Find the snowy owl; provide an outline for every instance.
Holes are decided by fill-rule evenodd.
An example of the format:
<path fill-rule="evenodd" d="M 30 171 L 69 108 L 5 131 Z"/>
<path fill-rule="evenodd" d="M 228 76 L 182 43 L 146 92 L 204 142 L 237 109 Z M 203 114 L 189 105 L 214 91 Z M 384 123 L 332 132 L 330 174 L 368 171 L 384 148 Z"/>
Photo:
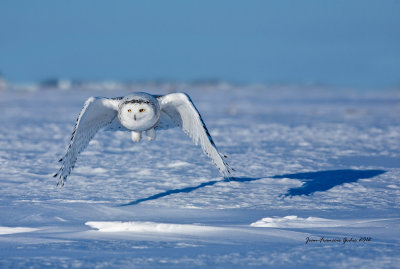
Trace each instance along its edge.
<path fill-rule="evenodd" d="M 58 186 L 62 187 L 73 169 L 79 153 L 85 149 L 90 141 L 101 128 L 106 128 L 110 130 L 125 130 L 131 132 L 131 139 L 135 142 L 140 142 L 143 133 L 150 142 L 156 138 L 156 130 L 167 129 L 179 126 L 190 137 L 196 145 L 200 144 L 203 151 L 211 160 L 225 178 L 231 178 L 231 173 L 233 169 L 224 161 L 225 155 L 220 154 L 205 124 L 196 108 L 188 95 L 184 93 L 173 93 L 165 95 L 153 95 L 142 92 L 137 92 L 124 97 L 111 98 L 95 97 L 90 97 L 85 103 L 77 119 L 67 151 L 64 157 L 60 159 L 61 167 L 54 176 L 59 178 Z"/>

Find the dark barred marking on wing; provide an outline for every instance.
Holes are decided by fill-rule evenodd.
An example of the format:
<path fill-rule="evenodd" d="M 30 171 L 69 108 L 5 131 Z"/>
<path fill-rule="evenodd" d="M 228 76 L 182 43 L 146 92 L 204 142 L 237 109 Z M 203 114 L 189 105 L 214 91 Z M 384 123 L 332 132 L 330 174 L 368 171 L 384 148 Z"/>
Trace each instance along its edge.
<path fill-rule="evenodd" d="M 215 143 L 200 113 L 189 96 L 184 93 L 174 93 L 163 96 L 156 96 L 161 103 L 162 112 L 177 126 L 182 127 L 182 129 L 193 141 L 197 146 L 199 143 L 203 151 L 210 159 L 211 161 L 225 178 L 232 179 L 231 172 L 234 171 L 224 159 L 227 156 L 219 153 Z M 167 119 L 163 118 L 160 123 L 159 129 L 165 129 L 172 128 L 171 124 L 166 124 Z M 193 122 L 188 117 L 192 117 Z"/>
<path fill-rule="evenodd" d="M 189 95 L 185 94 L 188 99 L 189 100 L 196 111 L 199 117 L 203 127 L 212 145 L 217 149 L 217 148 L 205 124 L 205 123 L 202 118 L 200 113 L 195 105 L 191 99 Z"/>
<path fill-rule="evenodd" d="M 222 157 L 228 158 L 226 157 L 228 156 L 220 154 L 217 147 L 210 133 L 209 132 L 201 115 L 197 108 L 191 99 L 189 95 L 185 94 L 188 99 L 189 100 L 196 111 L 198 115 L 203 127 L 206 134 L 210 142 L 217 152 L 221 159 L 226 169 L 226 171 L 225 171 L 220 167 L 216 163 L 213 158 L 212 153 L 207 150 L 203 150 L 211 160 L 215 167 L 216 166 L 219 171 L 229 179 L 235 179 L 229 175 L 231 175 L 231 171 L 235 171 L 229 164 L 222 159 Z M 225 174 L 228 173 L 228 175 Z"/>
<path fill-rule="evenodd" d="M 67 178 L 71 173 L 72 169 L 75 167 L 75 163 L 79 154 L 87 147 L 89 142 L 95 135 L 99 129 L 111 123 L 117 115 L 117 111 L 108 114 L 104 117 L 99 118 L 95 121 L 91 121 L 93 125 L 89 127 L 86 127 L 85 124 L 87 124 L 87 115 L 84 121 L 84 125 L 80 128 L 80 124 L 83 118 L 86 113 L 97 113 L 98 111 L 89 108 L 91 104 L 97 105 L 101 104 L 99 112 L 103 112 L 103 109 L 110 109 L 114 111 L 110 106 L 103 103 L 102 104 L 103 100 L 111 100 L 118 101 L 118 99 L 114 99 L 100 98 L 91 97 L 86 101 L 75 122 L 74 128 L 71 137 L 66 154 L 58 161 L 63 163 L 62 164 L 58 172 L 53 176 L 55 177 L 59 176 L 59 181 L 57 185 L 62 187 Z M 78 135 L 78 129 L 80 130 Z"/>

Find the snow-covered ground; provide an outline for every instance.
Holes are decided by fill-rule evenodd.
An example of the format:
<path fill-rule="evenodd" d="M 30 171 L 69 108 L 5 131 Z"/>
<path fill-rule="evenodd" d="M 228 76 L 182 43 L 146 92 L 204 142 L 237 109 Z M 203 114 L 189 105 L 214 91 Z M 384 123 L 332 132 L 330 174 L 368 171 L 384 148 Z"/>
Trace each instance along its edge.
<path fill-rule="evenodd" d="M 364 92 L 316 87 L 281 86 L 185 85 L 162 84 L 124 87 L 112 90 L 103 89 L 37 90 L 2 90 L 0 96 L 0 268 L 258 268 L 274 267 L 285 268 L 399 268 L 400 257 L 400 90 L 393 90 Z M 225 181 L 208 159 L 180 129 L 174 129 L 157 133 L 157 141 L 134 144 L 127 132 L 99 132 L 84 153 L 80 155 L 76 166 L 62 190 L 56 187 L 57 180 L 51 176 L 58 170 L 57 160 L 64 154 L 77 116 L 85 100 L 90 96 L 120 96 L 142 89 L 160 95 L 172 91 L 185 91 L 192 97 L 221 152 L 228 154 L 228 161 L 236 170 L 236 181 Z"/>

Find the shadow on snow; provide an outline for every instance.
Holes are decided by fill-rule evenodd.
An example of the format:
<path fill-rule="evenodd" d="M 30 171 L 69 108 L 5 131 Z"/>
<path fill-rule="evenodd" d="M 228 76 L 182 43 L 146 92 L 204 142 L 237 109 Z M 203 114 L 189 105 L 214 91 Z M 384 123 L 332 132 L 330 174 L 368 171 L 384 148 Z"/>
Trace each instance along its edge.
<path fill-rule="evenodd" d="M 342 184 L 355 182 L 359 179 L 371 178 L 386 172 L 383 170 L 354 170 L 348 169 L 346 170 L 337 170 L 323 171 L 300 173 L 280 175 L 273 176 L 272 178 L 282 178 L 299 179 L 305 183 L 301 186 L 296 188 L 290 188 L 284 196 L 309 195 L 317 191 L 325 191 Z"/>
<path fill-rule="evenodd" d="M 211 186 L 216 184 L 217 183 L 234 181 L 239 182 L 247 182 L 257 180 L 262 178 L 248 178 L 244 177 L 238 178 L 235 177 L 234 180 L 229 179 L 217 180 L 202 183 L 198 185 L 193 187 L 189 187 L 178 189 L 169 190 L 150 196 L 146 198 L 139 199 L 119 206 L 135 205 L 145 201 L 153 200 L 161 198 L 172 194 L 183 193 L 189 193 L 193 191 L 207 186 Z"/>
<path fill-rule="evenodd" d="M 346 170 L 335 170 L 311 172 L 290 174 L 278 175 L 270 177 L 268 178 L 283 178 L 298 179 L 304 182 L 304 184 L 297 188 L 290 188 L 284 196 L 309 195 L 317 191 L 325 191 L 342 184 L 355 182 L 359 179 L 371 178 L 386 172 L 383 170 L 354 170 L 348 169 Z M 212 186 L 217 183 L 230 182 L 230 179 L 225 179 L 221 180 L 216 180 L 202 183 L 196 186 L 177 189 L 169 190 L 144 198 L 135 200 L 128 203 L 119 205 L 120 206 L 136 205 L 143 202 L 157 199 L 174 194 L 183 193 L 188 193 L 207 186 Z M 266 177 L 251 178 L 247 177 L 236 177 L 233 181 L 240 182 L 246 182 L 255 181 Z"/>

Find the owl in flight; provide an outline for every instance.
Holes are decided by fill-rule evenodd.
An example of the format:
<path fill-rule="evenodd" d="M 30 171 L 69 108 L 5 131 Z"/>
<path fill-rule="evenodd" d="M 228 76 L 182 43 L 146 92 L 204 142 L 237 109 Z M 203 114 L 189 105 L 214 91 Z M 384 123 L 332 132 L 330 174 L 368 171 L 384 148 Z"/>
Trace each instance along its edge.
<path fill-rule="evenodd" d="M 224 160 L 225 156 L 220 154 L 205 124 L 196 108 L 188 95 L 184 93 L 173 93 L 165 95 L 153 95 L 142 92 L 137 92 L 124 97 L 111 98 L 95 97 L 90 97 L 85 103 L 77 119 L 67 151 L 64 157 L 60 159 L 61 167 L 54 177 L 58 177 L 58 186 L 62 187 L 73 169 L 79 153 L 85 149 L 98 130 L 105 128 L 112 130 L 125 130 L 131 132 L 131 137 L 134 142 L 139 142 L 144 134 L 149 141 L 155 140 L 157 130 L 167 129 L 175 127 L 181 127 L 184 132 L 190 137 L 196 145 L 200 144 L 203 151 L 210 159 L 224 177 L 230 179 L 233 170 Z"/>

